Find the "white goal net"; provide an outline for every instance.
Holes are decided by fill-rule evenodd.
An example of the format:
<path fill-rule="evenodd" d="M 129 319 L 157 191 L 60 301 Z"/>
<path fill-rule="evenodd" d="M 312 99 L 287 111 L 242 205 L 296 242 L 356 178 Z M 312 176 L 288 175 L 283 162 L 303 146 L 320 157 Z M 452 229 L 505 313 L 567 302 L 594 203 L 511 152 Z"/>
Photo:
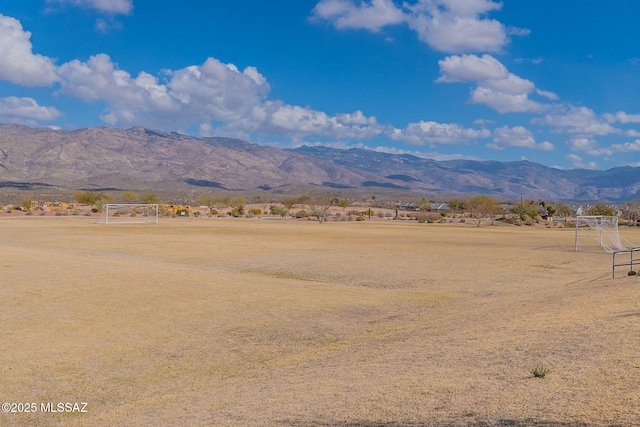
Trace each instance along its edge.
<path fill-rule="evenodd" d="M 614 216 L 577 216 L 575 220 L 576 221 L 575 244 L 575 251 L 584 250 L 589 248 L 589 243 L 592 249 L 596 244 L 606 252 L 610 253 L 618 251 L 626 251 L 636 246 L 619 235 L 618 224 L 618 217 Z"/>
<path fill-rule="evenodd" d="M 100 224 L 158 224 L 158 204 L 105 204 L 103 207 L 101 216 L 97 223 Z"/>

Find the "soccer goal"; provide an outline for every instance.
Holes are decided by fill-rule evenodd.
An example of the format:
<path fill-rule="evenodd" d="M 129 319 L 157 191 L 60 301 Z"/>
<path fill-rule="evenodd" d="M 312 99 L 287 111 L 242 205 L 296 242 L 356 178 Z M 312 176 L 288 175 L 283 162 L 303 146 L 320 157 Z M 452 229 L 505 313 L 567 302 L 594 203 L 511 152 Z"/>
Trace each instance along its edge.
<path fill-rule="evenodd" d="M 620 236 L 618 229 L 618 216 L 577 216 L 575 220 L 575 251 L 593 249 L 599 247 L 609 253 L 626 251 L 636 246 Z"/>
<path fill-rule="evenodd" d="M 103 204 L 102 214 L 97 223 L 100 224 L 158 224 L 158 204 Z"/>

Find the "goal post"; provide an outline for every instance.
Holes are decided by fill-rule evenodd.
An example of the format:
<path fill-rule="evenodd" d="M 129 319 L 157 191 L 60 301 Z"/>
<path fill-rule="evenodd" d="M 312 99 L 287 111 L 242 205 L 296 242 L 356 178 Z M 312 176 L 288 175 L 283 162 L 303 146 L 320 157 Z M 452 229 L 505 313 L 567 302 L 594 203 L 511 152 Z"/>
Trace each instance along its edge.
<path fill-rule="evenodd" d="M 629 247 L 636 247 L 632 243 L 621 237 L 618 230 L 618 216 L 577 216 L 575 219 L 575 252 L 587 246 L 590 241 L 592 249 L 596 244 L 606 252 L 610 253 L 629 250 Z"/>
<path fill-rule="evenodd" d="M 105 204 L 103 207 L 101 216 L 97 223 L 100 224 L 158 224 L 158 204 Z"/>

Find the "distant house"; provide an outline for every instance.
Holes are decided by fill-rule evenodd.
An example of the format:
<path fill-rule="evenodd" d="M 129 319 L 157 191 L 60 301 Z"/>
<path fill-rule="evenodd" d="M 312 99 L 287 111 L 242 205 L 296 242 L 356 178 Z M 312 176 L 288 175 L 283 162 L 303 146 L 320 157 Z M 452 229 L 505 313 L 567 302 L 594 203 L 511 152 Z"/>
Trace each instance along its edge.
<path fill-rule="evenodd" d="M 430 210 L 437 212 L 437 213 L 444 212 L 449 212 L 452 210 L 448 204 L 449 203 L 443 203 L 436 202 L 432 203 L 432 209 Z"/>
<path fill-rule="evenodd" d="M 417 211 L 421 208 L 415 203 L 411 202 L 403 202 L 395 205 L 396 210 L 397 209 L 413 211 Z"/>

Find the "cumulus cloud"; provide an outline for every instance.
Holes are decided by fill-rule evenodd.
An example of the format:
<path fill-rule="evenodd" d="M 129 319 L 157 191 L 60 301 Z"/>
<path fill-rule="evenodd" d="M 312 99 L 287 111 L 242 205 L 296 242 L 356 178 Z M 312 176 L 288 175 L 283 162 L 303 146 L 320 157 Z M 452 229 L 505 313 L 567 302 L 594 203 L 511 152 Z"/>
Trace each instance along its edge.
<path fill-rule="evenodd" d="M 40 106 L 34 99 L 26 97 L 18 98 L 20 97 L 8 97 L 0 98 L 0 122 L 30 125 L 35 125 L 40 121 L 52 121 L 57 119 L 63 115 L 56 108 Z"/>
<path fill-rule="evenodd" d="M 247 115 L 257 106 L 261 104 L 269 89 L 266 79 L 253 67 L 248 67 L 241 71 L 233 64 L 225 64 L 213 58 L 209 58 L 204 64 L 191 66 L 175 71 L 165 70 L 166 83 L 144 71 L 134 77 L 127 72 L 118 68 L 105 53 L 93 56 L 86 62 L 76 60 L 63 64 L 58 71 L 62 78 L 61 91 L 66 95 L 86 100 L 99 100 L 107 103 L 107 109 L 102 117 L 109 124 L 119 126 L 128 126 L 140 124 L 163 128 L 169 119 L 174 126 L 187 126 L 195 121 L 210 122 L 223 122 L 236 120 Z"/>
<path fill-rule="evenodd" d="M 567 143 L 572 151 L 586 151 L 593 150 L 599 145 L 596 141 L 590 138 L 570 138 Z"/>
<path fill-rule="evenodd" d="M 321 0 L 315 7 L 312 12 L 314 17 L 329 21 L 338 29 L 365 29 L 376 32 L 380 30 L 383 26 L 398 24 L 406 20 L 406 18 L 403 12 L 393 4 L 392 0 L 373 0 L 369 3 L 365 2 L 359 3 L 355 3 L 350 0 Z"/>
<path fill-rule="evenodd" d="M 488 148 L 499 149 L 504 149 L 510 147 L 515 147 L 536 149 L 548 151 L 556 149 L 551 143 L 547 141 L 540 143 L 536 143 L 533 133 L 527 129 L 521 126 L 516 126 L 511 128 L 505 126 L 494 130 L 493 135 L 493 142 L 486 145 Z"/>
<path fill-rule="evenodd" d="M 458 53 L 475 51 L 492 52 L 499 52 L 508 41 L 507 28 L 497 20 L 484 18 L 483 15 L 491 11 L 500 9 L 503 5 L 490 0 L 421 0 L 413 5 L 408 6 L 410 13 L 408 21 L 411 28 L 417 33 L 419 38 L 436 50 L 451 53 Z"/>
<path fill-rule="evenodd" d="M 416 33 L 420 40 L 437 50 L 450 53 L 459 53 L 476 51 L 499 52 L 509 41 L 508 35 L 527 35 L 529 30 L 507 27 L 497 20 L 485 18 L 485 14 L 502 8 L 502 4 L 491 0 L 418 0 L 413 3 L 404 2 L 402 8 L 394 4 L 392 0 L 320 0 L 312 12 L 312 18 L 329 21 L 338 29 L 366 29 L 372 31 L 378 31 L 385 26 L 405 23 Z"/>
<path fill-rule="evenodd" d="M 374 138 L 383 132 L 383 126 L 379 125 L 375 117 L 366 117 L 360 110 L 350 114 L 343 113 L 332 116 L 325 113 L 311 108 L 285 104 L 281 101 L 267 101 L 253 109 L 251 113 L 237 120 L 233 120 L 215 131 L 219 134 L 231 134 L 241 137 L 255 132 L 289 137 L 299 139 L 309 136 L 318 136 L 336 139 L 351 139 L 360 140 Z"/>
<path fill-rule="evenodd" d="M 605 120 L 610 123 L 616 123 L 616 122 L 624 124 L 635 123 L 640 123 L 640 114 L 628 114 L 621 111 L 614 114 L 607 113 L 603 115 Z"/>
<path fill-rule="evenodd" d="M 0 58 L 0 79 L 26 86 L 46 86 L 58 81 L 54 62 L 50 58 L 32 53 L 31 33 L 24 30 L 20 22 L 14 18 L 0 14 Z"/>
<path fill-rule="evenodd" d="M 570 161 L 572 165 L 576 168 L 585 169 L 596 169 L 597 167 L 597 163 L 595 162 L 586 162 L 579 156 L 575 154 L 568 154 L 565 158 Z"/>
<path fill-rule="evenodd" d="M 420 122 L 408 124 L 405 129 L 400 129 L 394 128 L 387 132 L 387 136 L 394 140 L 399 140 L 410 144 L 435 146 L 437 144 L 456 144 L 463 143 L 478 139 L 488 138 L 491 134 L 490 130 L 484 129 L 477 130 L 475 129 L 465 128 L 457 124 L 445 123 L 439 123 L 432 121 L 420 121 Z"/>
<path fill-rule="evenodd" d="M 133 0 L 47 0 L 47 4 L 71 5 L 113 14 L 130 14 L 133 9 Z"/>
<path fill-rule="evenodd" d="M 505 66 L 493 56 L 487 54 L 480 56 L 468 54 L 470 55 L 452 55 L 439 61 L 441 76 L 435 81 L 448 83 L 463 82 L 470 82 L 478 85 L 471 91 L 470 102 L 474 103 L 485 104 L 501 113 L 514 112 L 532 112 L 545 110 L 546 106 L 529 98 L 529 94 L 535 89 L 534 83 L 509 72 Z M 550 92 L 538 91 L 550 99 L 556 96 Z"/>
<path fill-rule="evenodd" d="M 621 130 L 610 125 L 605 118 L 598 117 L 593 110 L 586 107 L 578 107 L 569 105 L 559 113 L 550 114 L 543 117 L 534 119 L 535 123 L 546 125 L 553 127 L 560 132 L 565 132 L 572 135 L 588 138 L 594 135 L 620 134 Z"/>

